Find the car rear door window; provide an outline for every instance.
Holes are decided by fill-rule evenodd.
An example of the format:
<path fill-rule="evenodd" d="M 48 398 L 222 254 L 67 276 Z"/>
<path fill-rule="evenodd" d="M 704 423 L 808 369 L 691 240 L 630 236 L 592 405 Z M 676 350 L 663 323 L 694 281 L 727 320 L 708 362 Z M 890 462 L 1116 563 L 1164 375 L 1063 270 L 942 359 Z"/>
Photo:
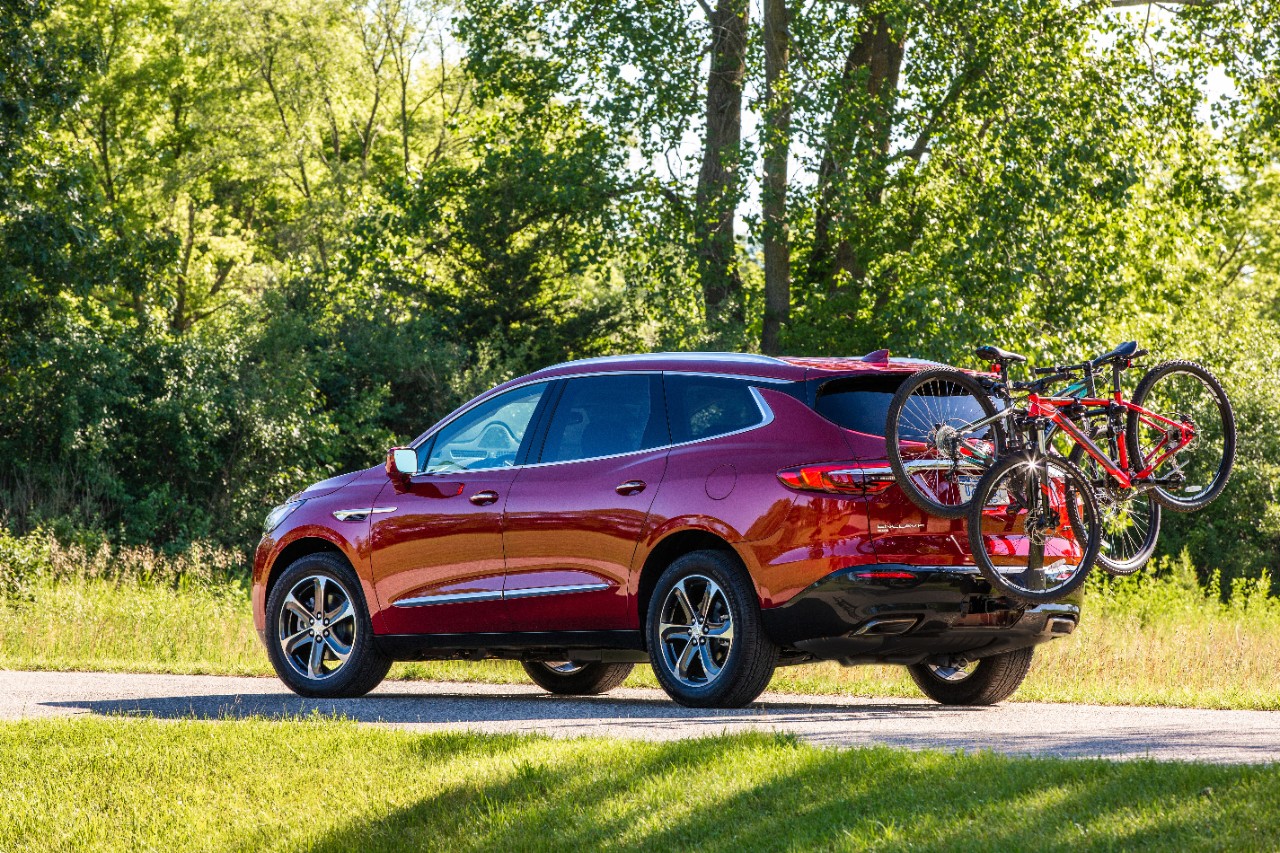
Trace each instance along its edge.
<path fill-rule="evenodd" d="M 673 443 L 681 443 L 709 438 L 750 428 L 763 422 L 764 416 L 748 382 L 736 379 L 667 373 L 664 378 Z"/>
<path fill-rule="evenodd" d="M 540 462 L 562 462 L 618 455 L 661 446 L 670 443 L 662 402 L 660 377 L 656 374 L 614 374 L 569 379 L 552 415 L 543 444 Z"/>

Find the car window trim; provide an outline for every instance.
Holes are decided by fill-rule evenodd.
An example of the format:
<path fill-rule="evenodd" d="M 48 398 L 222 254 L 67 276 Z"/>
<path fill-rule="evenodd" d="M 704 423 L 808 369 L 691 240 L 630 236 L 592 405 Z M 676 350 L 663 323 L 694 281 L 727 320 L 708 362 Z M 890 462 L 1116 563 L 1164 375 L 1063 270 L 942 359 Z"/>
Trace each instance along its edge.
<path fill-rule="evenodd" d="M 545 378 L 511 387 L 501 393 L 476 402 L 435 428 L 418 443 L 409 446 L 417 453 L 422 446 L 427 445 L 428 451 L 420 464 L 424 465 L 428 463 L 438 434 L 445 428 L 483 404 L 532 385 L 546 384 L 547 388 L 542 392 L 516 453 L 517 463 L 526 457 L 535 428 L 541 429 L 540 420 L 548 400 L 559 384 L 555 378 Z M 514 470 L 522 466 L 517 464 L 510 466 L 502 466 L 490 468 L 465 469 L 461 471 L 439 472 L 417 471 L 412 476 L 456 476 L 485 471 L 502 470 Z"/>
<path fill-rule="evenodd" d="M 581 463 L 658 452 L 738 435 L 768 426 L 774 419 L 774 413 L 755 385 L 748 384 L 748 388 L 762 416 L 758 423 L 730 432 L 688 441 L 663 445 L 624 453 L 580 459 L 551 462 L 526 463 L 500 469 L 478 469 L 483 470 L 515 470 Z M 659 375 L 665 384 L 665 375 L 729 379 L 752 383 L 763 383 L 777 385 L 793 385 L 796 380 L 701 371 L 662 371 L 637 369 L 621 371 L 593 371 L 585 373 L 533 379 L 507 388 L 502 394 L 538 383 L 559 384 L 561 391 L 569 379 L 609 375 Z M 410 447 L 416 450 L 428 442 L 434 442 L 435 436 L 450 424 L 493 397 L 479 398 L 447 420 L 434 426 Z M 436 477 L 457 477 L 469 472 L 419 472 L 413 476 Z M 546 417 L 539 427 L 542 432 L 549 426 L 550 418 Z M 552 389 L 542 395 L 544 402 Z M 668 436 L 673 435 L 668 425 Z"/>
<path fill-rule="evenodd" d="M 562 461 L 532 463 L 521 466 L 526 469 L 547 467 L 621 458 L 647 453 L 666 452 L 675 449 L 738 435 L 765 427 L 773 421 L 775 416 L 772 409 L 763 398 L 756 386 L 747 386 L 762 416 L 761 420 L 753 425 L 729 432 L 683 442 L 669 444 L 617 454 Z"/>

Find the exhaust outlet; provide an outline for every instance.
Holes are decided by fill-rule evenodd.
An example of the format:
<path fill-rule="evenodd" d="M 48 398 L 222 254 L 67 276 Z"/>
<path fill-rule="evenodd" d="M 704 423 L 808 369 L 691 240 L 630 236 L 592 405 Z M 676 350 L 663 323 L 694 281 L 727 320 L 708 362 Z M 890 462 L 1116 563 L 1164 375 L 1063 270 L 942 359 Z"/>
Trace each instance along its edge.
<path fill-rule="evenodd" d="M 1047 632 L 1053 634 L 1059 634 L 1064 635 L 1071 634 L 1076 626 L 1075 620 L 1064 617 L 1051 617 L 1047 623 Z"/>
<path fill-rule="evenodd" d="M 915 626 L 918 621 L 918 617 L 894 617 L 892 618 L 876 618 L 869 621 L 852 633 L 857 636 L 881 636 L 896 635 L 905 633 Z"/>

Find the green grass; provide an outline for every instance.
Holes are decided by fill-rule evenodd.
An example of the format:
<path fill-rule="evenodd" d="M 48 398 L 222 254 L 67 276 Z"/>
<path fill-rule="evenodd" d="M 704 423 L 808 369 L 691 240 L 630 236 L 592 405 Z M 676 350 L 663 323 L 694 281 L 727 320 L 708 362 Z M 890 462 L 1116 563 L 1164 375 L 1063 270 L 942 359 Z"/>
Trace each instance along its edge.
<path fill-rule="evenodd" d="M 29 559 L 39 568 L 23 580 L 22 595 L 0 600 L 0 668 L 268 675 L 272 672 L 252 626 L 247 594 L 233 559 L 208 550 L 165 560 L 144 549 L 112 553 L 80 553 L 44 543 L 46 550 Z M 1189 565 L 1180 560 L 1161 564 L 1159 577 L 1150 572 L 1113 582 L 1091 579 L 1082 624 L 1074 635 L 1040 647 L 1031 673 L 1014 700 L 1280 710 L 1280 601 L 1266 596 L 1269 580 L 1235 586 L 1224 605 L 1216 591 L 1202 592 Z M 779 669 L 770 689 L 783 692 L 872 696 L 919 696 L 902 667 L 841 667 L 836 664 L 815 664 Z M 501 683 L 529 683 L 518 665 L 506 662 L 397 664 L 390 677 Z M 648 667 L 637 667 L 629 686 L 657 686 Z"/>
<path fill-rule="evenodd" d="M 5 799 L 0 811 L 0 849 L 7 851 L 92 850 L 563 850 L 613 848 L 657 850 L 1155 849 L 1271 849 L 1280 833 L 1280 768 L 1007 758 L 991 754 L 922 753 L 887 749 L 824 750 L 777 737 L 749 735 L 658 744 L 463 734 L 415 734 L 316 718 L 303 721 L 158 722 L 137 720 L 45 721 L 0 724 L 0 765 L 5 768 Z"/>

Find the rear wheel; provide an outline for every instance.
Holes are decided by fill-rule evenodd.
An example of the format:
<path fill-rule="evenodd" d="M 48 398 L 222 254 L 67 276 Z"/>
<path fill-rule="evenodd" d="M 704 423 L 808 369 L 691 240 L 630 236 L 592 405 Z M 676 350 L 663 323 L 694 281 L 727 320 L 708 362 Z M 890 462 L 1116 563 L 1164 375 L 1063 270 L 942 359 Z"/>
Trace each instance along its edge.
<path fill-rule="evenodd" d="M 1152 476 L 1165 482 L 1152 490 L 1153 498 L 1166 508 L 1176 512 L 1188 512 L 1202 509 L 1218 497 L 1228 482 L 1235 459 L 1236 429 L 1233 409 L 1219 381 L 1204 366 L 1188 361 L 1170 361 L 1155 366 L 1145 374 L 1133 396 L 1133 403 L 1177 423 L 1191 425 L 1195 435 L 1190 444 L 1158 466 Z M 1128 416 L 1126 440 L 1132 467 L 1144 469 L 1179 440 L 1177 428 L 1131 410 Z"/>
<path fill-rule="evenodd" d="M 1157 545 L 1161 522 L 1161 508 L 1148 489 L 1120 488 L 1107 471 L 1080 446 L 1076 444 L 1068 459 L 1080 468 L 1092 487 L 1099 513 L 1100 541 L 1097 560 L 1099 566 L 1112 575 L 1128 575 L 1137 572 L 1149 561 Z M 1078 517 L 1078 503 L 1067 504 L 1073 526 L 1084 530 L 1083 520 Z"/>
<path fill-rule="evenodd" d="M 1001 460 L 985 475 L 975 491 L 967 522 L 970 549 L 977 567 L 996 591 L 1016 600 L 1034 605 L 1060 600 L 1081 586 L 1095 562 L 1101 539 L 1097 505 L 1090 486 L 1076 466 L 1060 456 L 1020 453 Z"/>
<path fill-rule="evenodd" d="M 522 666 L 531 679 L 548 692 L 564 695 L 593 695 L 605 693 L 621 685 L 633 669 L 633 664 L 625 663 L 581 662 L 571 661 L 533 661 L 523 662 Z"/>
<path fill-rule="evenodd" d="M 650 600 L 646 622 L 646 636 L 654 674 L 665 691 L 678 703 L 692 707 L 741 707 L 753 701 L 767 687 L 778 661 L 778 649 L 764 632 L 756 590 L 734 557 L 721 551 L 701 550 L 679 557 L 662 573 Z"/>
<path fill-rule="evenodd" d="M 944 705 L 988 705 L 1003 701 L 1016 691 L 1027 675 L 1033 656 L 1033 647 L 1020 649 L 981 659 L 975 662 L 950 662 L 942 664 L 926 663 L 909 666 L 908 670 L 913 680 L 926 696 Z"/>
<path fill-rule="evenodd" d="M 915 373 L 899 387 L 889 406 L 885 431 L 888 459 L 903 493 L 918 507 L 928 513 L 946 518 L 964 517 L 977 481 L 999 455 L 1004 445 L 1002 423 L 998 422 L 977 428 L 968 428 L 970 424 L 995 414 L 997 410 L 982 386 L 969 374 L 950 368 L 936 368 Z"/>

